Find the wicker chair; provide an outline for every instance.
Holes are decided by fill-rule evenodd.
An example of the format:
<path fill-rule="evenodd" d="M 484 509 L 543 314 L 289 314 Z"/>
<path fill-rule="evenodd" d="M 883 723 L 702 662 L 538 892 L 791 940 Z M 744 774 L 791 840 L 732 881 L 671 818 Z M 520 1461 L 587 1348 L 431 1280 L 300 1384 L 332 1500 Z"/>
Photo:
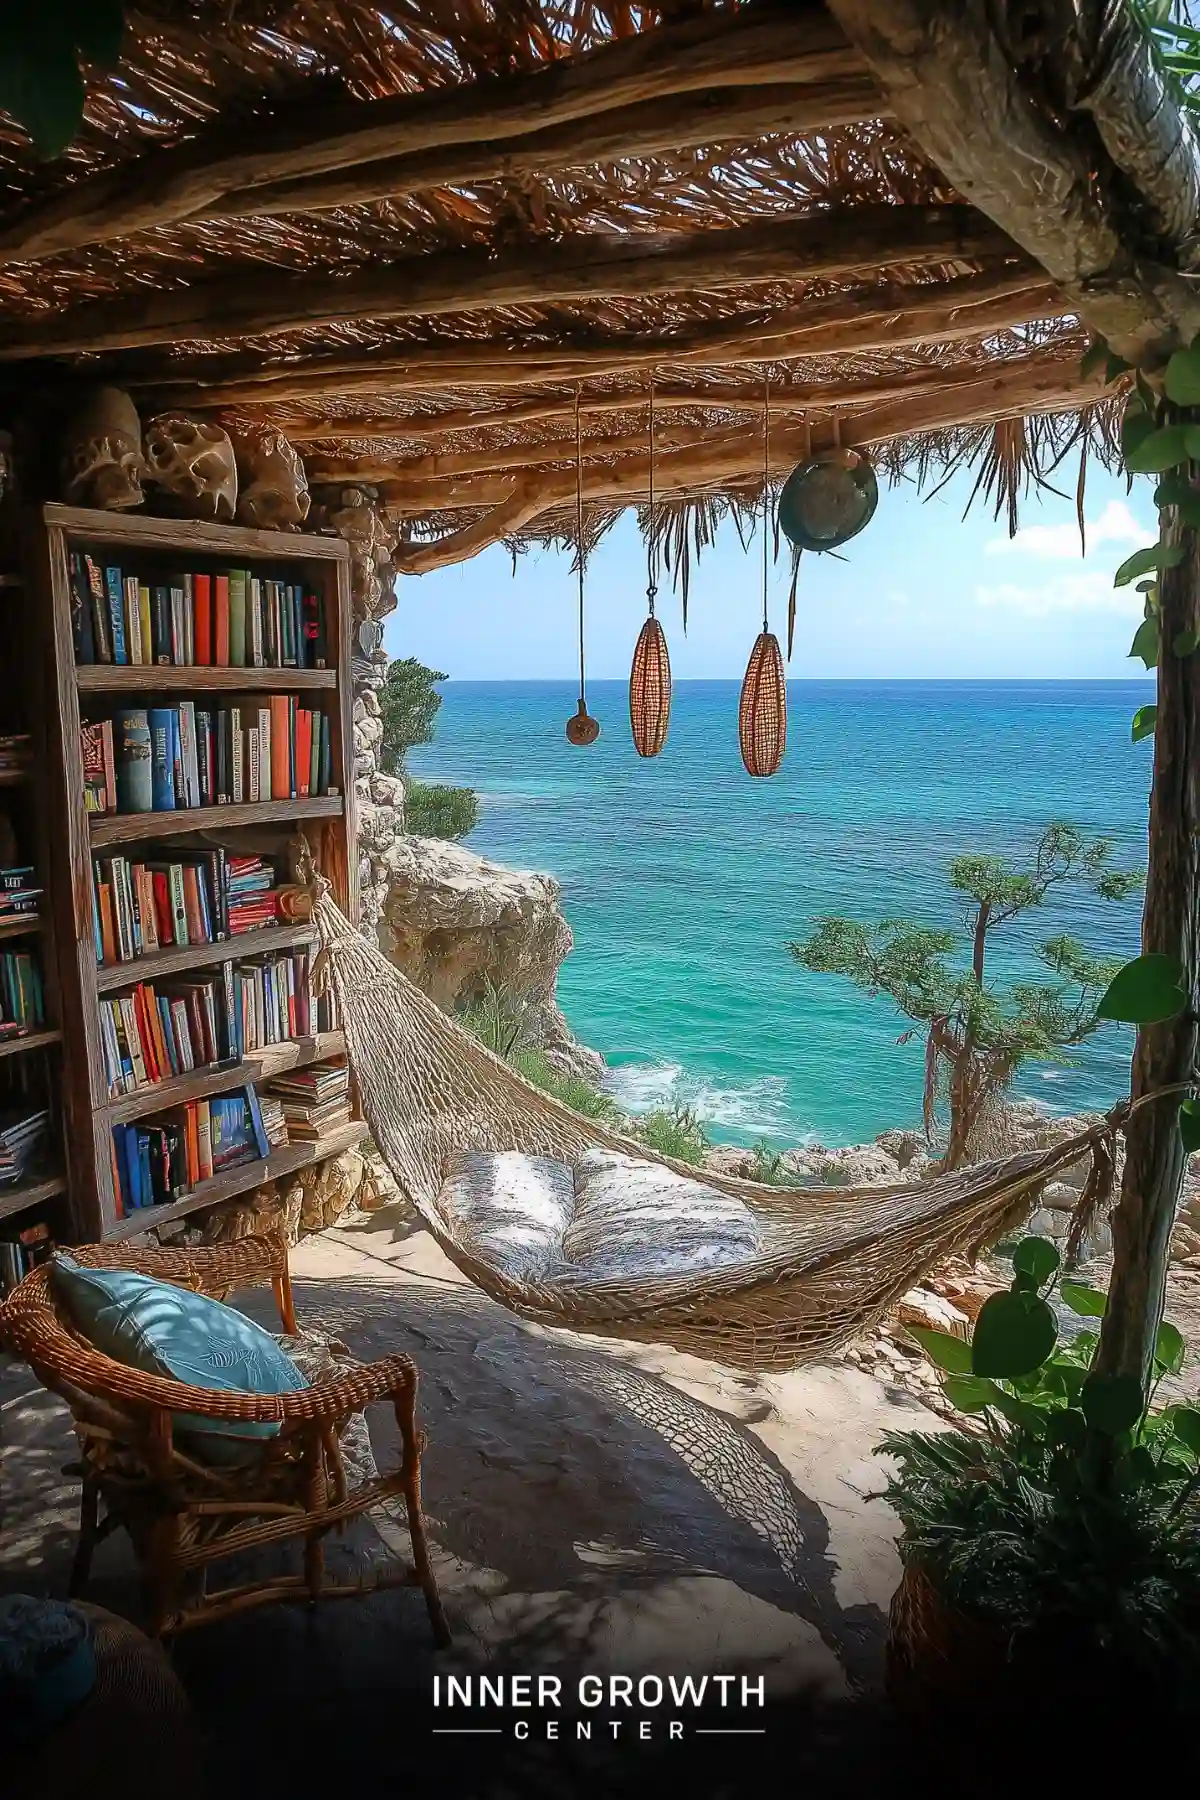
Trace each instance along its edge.
<path fill-rule="evenodd" d="M 128 1530 L 140 1560 L 150 1636 L 174 1632 L 265 1602 L 359 1595 L 385 1585 L 417 1585 L 422 1589 L 438 1646 L 451 1641 L 427 1549 L 420 1500 L 419 1464 L 424 1441 L 415 1424 L 417 1370 L 408 1356 L 394 1355 L 294 1393 L 270 1396 L 202 1389 L 134 1370 L 99 1353 L 82 1338 L 55 1302 L 48 1265 L 31 1271 L 0 1307 L 0 1342 L 29 1363 L 41 1381 L 70 1405 L 81 1450 L 82 1492 L 80 1534 L 69 1590 L 78 1595 L 86 1583 L 95 1542 L 119 1526 Z M 120 1245 L 80 1247 L 71 1254 L 91 1267 L 118 1267 L 164 1279 L 214 1297 L 251 1285 L 272 1282 L 285 1331 L 296 1332 L 284 1239 L 268 1234 L 219 1248 L 134 1249 Z M 415 1566 L 352 1585 L 326 1581 L 322 1539 L 393 1493 L 404 1495 Z M 377 1399 L 392 1403 L 403 1447 L 400 1468 L 349 1490 L 338 1434 L 351 1415 Z M 174 1439 L 171 1416 L 180 1411 L 230 1421 L 279 1421 L 279 1435 L 265 1438 L 252 1466 L 214 1466 L 192 1457 Z M 270 1576 L 210 1593 L 205 1585 L 209 1563 L 302 1537 L 303 1574 Z"/>

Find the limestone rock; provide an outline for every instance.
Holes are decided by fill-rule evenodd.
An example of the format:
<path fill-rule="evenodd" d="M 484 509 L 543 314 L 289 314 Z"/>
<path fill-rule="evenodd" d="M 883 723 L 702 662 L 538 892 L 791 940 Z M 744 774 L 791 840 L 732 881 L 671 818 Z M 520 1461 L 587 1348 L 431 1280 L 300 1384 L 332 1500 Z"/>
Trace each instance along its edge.
<path fill-rule="evenodd" d="M 914 1160 L 920 1157 L 928 1161 L 928 1146 L 923 1134 L 912 1130 L 892 1129 L 879 1134 L 874 1143 L 893 1160 L 901 1171 L 907 1171 Z"/>
<path fill-rule="evenodd" d="M 361 1185 L 358 1191 L 356 1203 L 360 1210 L 367 1212 L 377 1211 L 388 1205 L 404 1203 L 404 1195 L 380 1153 L 373 1144 L 368 1144 L 363 1151 L 364 1171 Z"/>
<path fill-rule="evenodd" d="M 576 1043 L 556 1002 L 558 968 L 572 947 L 572 934 L 559 905 L 560 888 L 548 875 L 508 870 L 452 842 L 403 836 L 395 839 L 386 851 L 387 893 L 378 930 L 383 952 L 443 1008 L 452 1012 L 480 994 L 486 980 L 524 1000 L 533 1038 L 559 1067 L 595 1078 L 604 1068 L 600 1056 Z"/>
<path fill-rule="evenodd" d="M 1053 1211 L 1068 1213 L 1073 1211 L 1078 1201 L 1080 1189 L 1064 1181 L 1054 1181 L 1046 1185 L 1042 1192 L 1041 1199 L 1042 1206 Z"/>
<path fill-rule="evenodd" d="M 334 1157 L 302 1170 L 297 1177 L 301 1192 L 299 1223 L 302 1232 L 316 1232 L 328 1228 L 355 1202 L 363 1181 L 366 1162 L 361 1151 L 351 1148 Z"/>
<path fill-rule="evenodd" d="M 930 1288 L 920 1286 L 906 1292 L 897 1304 L 896 1317 L 901 1324 L 937 1330 L 965 1337 L 970 1323 L 968 1315 L 943 1296 Z"/>

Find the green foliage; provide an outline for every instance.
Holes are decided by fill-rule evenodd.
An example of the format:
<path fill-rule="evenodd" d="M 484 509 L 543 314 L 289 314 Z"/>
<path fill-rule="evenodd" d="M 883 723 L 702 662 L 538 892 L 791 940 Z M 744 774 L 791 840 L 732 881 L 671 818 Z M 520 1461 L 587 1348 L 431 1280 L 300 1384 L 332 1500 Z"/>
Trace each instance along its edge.
<path fill-rule="evenodd" d="M 1177 566 L 1182 560 L 1183 552 L 1180 546 L 1157 543 L 1135 552 L 1119 566 L 1114 577 L 1114 587 L 1124 586 L 1151 572 Z"/>
<path fill-rule="evenodd" d="M 701 1121 L 692 1108 L 677 1104 L 670 1107 L 654 1109 L 633 1122 L 633 1134 L 657 1154 L 695 1165 L 701 1164 L 711 1145 Z"/>
<path fill-rule="evenodd" d="M 1200 1149 L 1200 1102 L 1194 1099 L 1185 1099 L 1180 1107 L 1179 1124 L 1182 1142 L 1186 1153 L 1193 1154 Z"/>
<path fill-rule="evenodd" d="M 844 917 L 823 918 L 807 941 L 789 944 L 790 954 L 809 971 L 846 977 L 873 998 L 886 993 L 901 1013 L 930 1034 L 932 1068 L 948 1074 L 953 1128 L 957 1091 L 968 1084 L 976 1109 L 986 1095 L 1005 1084 L 1026 1059 L 1061 1060 L 1065 1051 L 1088 1037 L 1098 1026 L 1097 1002 L 1116 972 L 1116 963 L 1095 957 L 1067 936 L 1049 938 L 1038 951 L 1053 979 L 1044 983 L 1016 982 L 1005 991 L 989 984 L 974 967 L 974 954 L 997 928 L 1044 903 L 1059 884 L 1078 881 L 1106 900 L 1120 900 L 1141 886 L 1142 873 L 1114 868 L 1110 840 L 1088 838 L 1072 825 L 1055 821 L 1042 832 L 1028 860 L 1013 865 L 991 855 L 969 854 L 956 858 L 948 871 L 951 888 L 970 903 L 961 922 L 968 942 L 958 933 L 907 921 L 886 920 L 873 927 Z M 932 1116 L 933 1094 L 927 1086 L 926 1117 Z M 967 1070 L 970 1083 L 955 1080 Z"/>
<path fill-rule="evenodd" d="M 460 840 L 474 830 L 479 818 L 479 805 L 477 797 L 471 789 L 438 784 L 429 784 L 407 775 L 405 782 L 405 798 L 404 803 L 405 829 L 413 835 L 447 840 Z"/>
<path fill-rule="evenodd" d="M 1120 968 L 1113 976 L 1096 1008 L 1098 1017 L 1141 1025 L 1163 1021 L 1177 1016 L 1187 1004 L 1187 997 L 1181 985 L 1183 974 L 1177 959 L 1171 956 L 1155 953 L 1140 956 Z"/>
<path fill-rule="evenodd" d="M 1136 711 L 1131 726 L 1131 741 L 1135 743 L 1153 734 L 1156 728 L 1157 714 L 1157 704 L 1147 704 Z"/>
<path fill-rule="evenodd" d="M 53 0 L 41 5 L 22 4 L 20 0 L 0 0 L 0 106 L 28 133 L 38 157 L 47 160 L 60 156 L 72 141 L 82 121 L 85 93 L 81 64 L 90 63 L 107 70 L 115 66 L 120 53 L 124 27 L 122 0 Z"/>
<path fill-rule="evenodd" d="M 898 1464 L 885 1494 L 904 1523 L 903 1557 L 918 1560 L 947 1600 L 1011 1633 L 1012 1644 L 1070 1642 L 1075 1654 L 1100 1654 L 1163 1682 L 1200 1681 L 1200 1411 L 1176 1405 L 1155 1411 L 1136 1379 L 1103 1376 L 1091 1368 L 1099 1340 L 1091 1331 L 1061 1343 L 1048 1297 L 1058 1268 L 1057 1252 L 1044 1239 L 1027 1239 L 1017 1247 L 1010 1291 L 993 1296 L 981 1311 L 971 1340 L 923 1330 L 912 1333 L 943 1371 L 946 1398 L 977 1424 L 943 1434 L 893 1433 L 878 1447 Z M 1178 1329 L 1164 1322 L 1156 1344 L 1154 1383 L 1181 1368 L 1185 1346 Z M 1060 1297 L 1079 1314 L 1100 1316 L 1106 1298 L 1094 1290 L 1063 1282 Z"/>
<path fill-rule="evenodd" d="M 583 1116 L 612 1124 L 621 1124 L 621 1114 L 609 1096 L 581 1077 L 566 1074 L 556 1069 L 541 1051 L 527 1048 L 516 1050 L 510 1058 L 512 1065 L 526 1080 Z"/>
<path fill-rule="evenodd" d="M 1147 669 L 1156 667 L 1159 659 L 1160 647 L 1160 628 L 1157 616 L 1152 613 L 1145 618 L 1135 634 L 1129 653 L 1130 658 L 1138 657 Z"/>
<path fill-rule="evenodd" d="M 429 669 L 416 658 L 392 660 L 379 695 L 380 713 L 383 731 L 380 749 L 381 766 L 388 774 L 402 775 L 409 750 L 432 741 L 434 722 L 443 701 L 434 684 L 448 679 L 444 673 Z"/>
<path fill-rule="evenodd" d="M 789 1167 L 782 1153 L 772 1151 L 764 1139 L 754 1146 L 746 1178 L 764 1185 L 787 1187 L 796 1185 L 797 1173 Z"/>

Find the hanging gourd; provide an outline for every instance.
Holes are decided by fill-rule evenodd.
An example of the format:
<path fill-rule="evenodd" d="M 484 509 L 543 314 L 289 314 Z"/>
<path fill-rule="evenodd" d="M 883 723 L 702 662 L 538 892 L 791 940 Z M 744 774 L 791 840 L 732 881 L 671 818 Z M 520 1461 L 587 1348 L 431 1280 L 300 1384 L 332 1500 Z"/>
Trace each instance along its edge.
<path fill-rule="evenodd" d="M 582 499 L 582 465 L 580 423 L 580 397 L 578 386 L 575 395 L 576 500 L 577 526 L 579 674 L 579 695 L 576 713 L 566 723 L 565 734 L 569 743 L 578 748 L 593 744 L 600 734 L 600 723 L 588 713 L 585 692 L 585 564 Z"/>
<path fill-rule="evenodd" d="M 769 377 L 764 392 L 763 461 L 763 628 L 753 647 L 742 685 L 739 707 L 739 740 L 743 763 L 751 777 L 768 777 L 776 773 L 782 762 L 786 745 L 786 685 L 782 655 L 777 638 L 769 631 L 768 604 L 769 554 Z"/>
<path fill-rule="evenodd" d="M 781 491 L 778 512 L 778 525 L 796 549 L 818 552 L 840 548 L 867 526 L 878 505 L 878 482 L 866 454 L 853 449 L 836 448 L 809 458 L 794 469 Z"/>
<path fill-rule="evenodd" d="M 632 739 L 637 753 L 644 758 L 655 757 L 662 751 L 668 733 L 671 697 L 671 676 L 667 643 L 664 631 L 656 615 L 654 488 L 654 378 L 652 373 L 650 385 L 648 563 L 648 614 L 635 645 L 629 685 L 629 708 Z"/>

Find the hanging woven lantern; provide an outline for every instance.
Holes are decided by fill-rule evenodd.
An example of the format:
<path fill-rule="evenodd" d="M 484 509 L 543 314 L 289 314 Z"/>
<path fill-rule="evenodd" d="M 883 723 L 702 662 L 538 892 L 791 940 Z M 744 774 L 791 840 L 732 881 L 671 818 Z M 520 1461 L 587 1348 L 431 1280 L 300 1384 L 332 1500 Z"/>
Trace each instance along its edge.
<path fill-rule="evenodd" d="M 600 735 L 600 724 L 587 710 L 585 691 L 585 555 L 583 527 L 582 477 L 582 458 L 580 428 L 580 393 L 577 385 L 575 397 L 576 499 L 578 593 L 579 696 L 576 713 L 565 724 L 565 736 L 572 746 L 585 747 L 594 743 Z"/>
<path fill-rule="evenodd" d="M 651 370 L 649 416 L 649 486 L 647 539 L 648 613 L 635 647 L 629 683 L 629 707 L 632 739 L 638 755 L 644 758 L 656 757 L 662 750 L 668 734 L 671 697 L 671 678 L 668 647 L 664 631 L 655 614 L 656 585 L 655 574 L 654 410 L 655 380 Z"/>
<path fill-rule="evenodd" d="M 787 696 L 783 661 L 779 642 L 773 633 L 763 630 L 754 644 L 743 681 L 739 707 L 739 735 L 742 760 L 751 777 L 769 777 L 777 772 L 782 762 L 786 745 Z"/>
<path fill-rule="evenodd" d="M 649 758 L 657 756 L 664 746 L 668 732 L 671 696 L 671 676 L 667 642 L 662 626 L 652 614 L 644 622 L 635 647 L 629 683 L 629 702 L 631 730 L 634 746 L 640 757 Z"/>
<path fill-rule="evenodd" d="M 585 700 L 582 696 L 578 701 L 577 712 L 566 723 L 565 734 L 569 742 L 576 747 L 588 746 L 596 741 L 600 734 L 601 727 L 598 721 L 588 713 Z"/>
<path fill-rule="evenodd" d="M 878 505 L 878 482 L 868 459 L 860 452 L 848 449 L 823 453 L 799 465 L 788 478 L 781 493 L 778 510 L 778 525 L 797 549 L 817 552 L 835 549 L 849 541 L 868 524 Z"/>

